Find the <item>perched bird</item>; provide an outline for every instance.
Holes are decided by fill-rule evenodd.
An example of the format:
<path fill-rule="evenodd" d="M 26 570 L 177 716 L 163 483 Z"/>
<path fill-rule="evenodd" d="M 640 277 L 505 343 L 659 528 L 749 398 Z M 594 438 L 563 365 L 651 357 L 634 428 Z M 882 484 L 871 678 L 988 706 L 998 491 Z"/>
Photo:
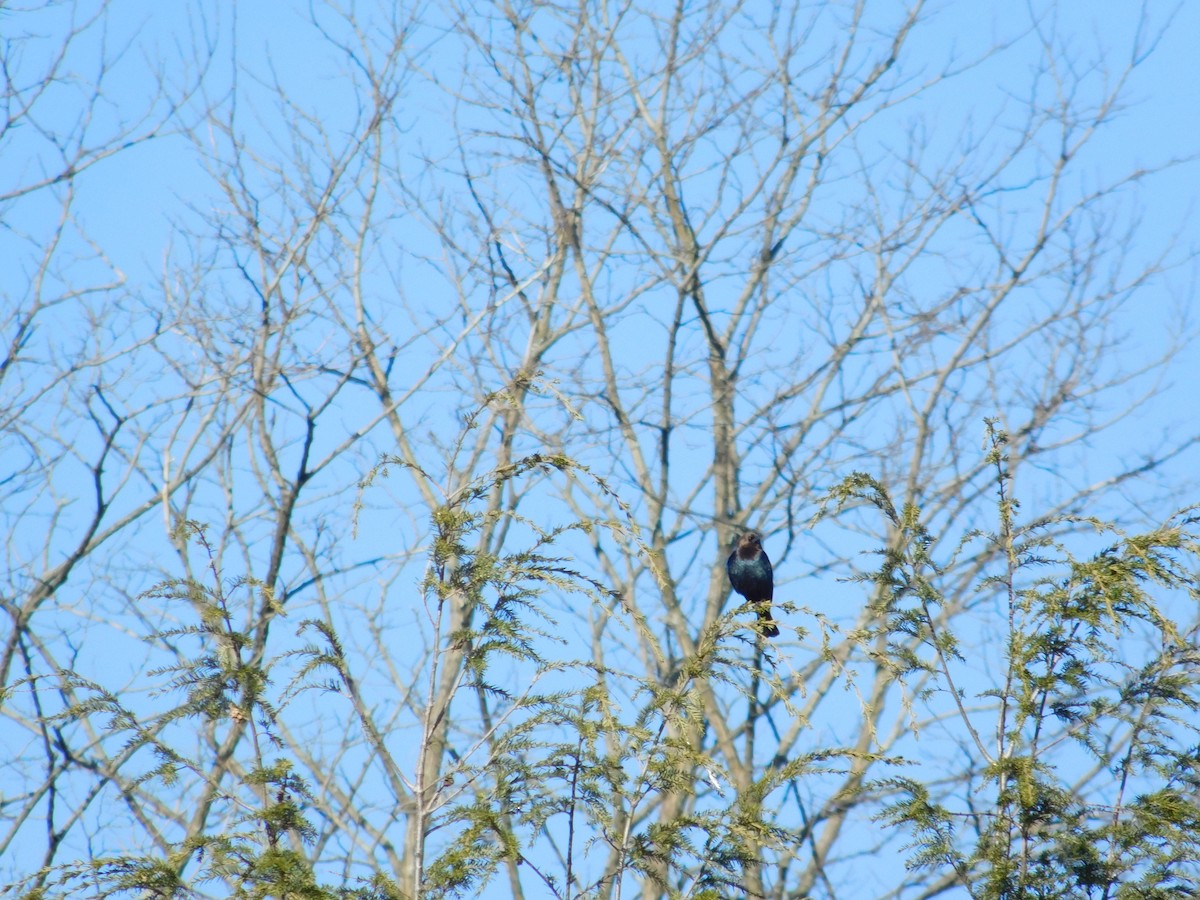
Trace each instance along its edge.
<path fill-rule="evenodd" d="M 770 607 L 773 597 L 773 570 L 769 559 L 762 547 L 761 536 L 753 531 L 740 536 L 733 551 L 727 559 L 727 572 L 732 587 L 756 608 L 759 619 L 759 629 L 764 636 L 775 637 L 780 633 L 772 617 Z"/>

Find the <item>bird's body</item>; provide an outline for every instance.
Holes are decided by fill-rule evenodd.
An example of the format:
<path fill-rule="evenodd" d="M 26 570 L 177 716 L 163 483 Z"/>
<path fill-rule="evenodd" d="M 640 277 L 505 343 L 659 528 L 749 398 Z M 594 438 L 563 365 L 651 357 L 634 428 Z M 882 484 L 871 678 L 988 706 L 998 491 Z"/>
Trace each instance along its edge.
<path fill-rule="evenodd" d="M 772 617 L 770 608 L 773 597 L 773 571 L 770 561 L 762 547 L 761 536 L 756 533 L 751 532 L 741 535 L 727 561 L 727 572 L 732 587 L 756 608 L 759 620 L 759 630 L 765 637 L 775 637 L 780 633 Z"/>

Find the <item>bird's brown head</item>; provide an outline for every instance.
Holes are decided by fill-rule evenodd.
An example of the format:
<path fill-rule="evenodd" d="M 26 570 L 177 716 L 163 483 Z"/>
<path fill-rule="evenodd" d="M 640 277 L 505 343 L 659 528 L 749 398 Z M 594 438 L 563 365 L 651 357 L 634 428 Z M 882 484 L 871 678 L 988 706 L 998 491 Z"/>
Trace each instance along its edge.
<path fill-rule="evenodd" d="M 756 556 L 761 550 L 761 537 L 758 533 L 752 532 L 748 532 L 741 535 L 737 542 L 736 549 L 739 557 L 744 558 L 750 558 Z"/>

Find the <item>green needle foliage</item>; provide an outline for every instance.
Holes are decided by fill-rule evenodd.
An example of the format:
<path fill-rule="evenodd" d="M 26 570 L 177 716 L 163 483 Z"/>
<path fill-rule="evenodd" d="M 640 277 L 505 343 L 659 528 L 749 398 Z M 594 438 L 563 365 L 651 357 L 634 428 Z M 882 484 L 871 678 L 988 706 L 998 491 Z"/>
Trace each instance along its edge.
<path fill-rule="evenodd" d="M 649 679 L 573 654 L 558 632 L 550 598 L 592 604 L 607 625 L 637 636 L 648 624 L 629 614 L 620 596 L 557 550 L 569 534 L 602 527 L 651 558 L 632 524 L 581 520 L 553 527 L 490 512 L 487 500 L 531 475 L 576 479 L 601 492 L 608 487 L 567 457 L 533 454 L 454 491 L 430 513 L 427 563 L 415 596 L 435 643 L 426 648 L 407 696 L 382 701 L 403 707 L 406 731 L 389 730 L 362 663 L 328 619 L 303 620 L 290 632 L 300 643 L 269 654 L 283 610 L 266 587 L 247 577 L 228 581 L 203 527 L 186 522 L 179 532 L 203 552 L 209 579 L 166 581 L 143 596 L 193 621 L 152 636 L 176 646 L 179 662 L 154 670 L 156 707 L 63 672 L 77 701 L 60 718 L 122 735 L 128 755 L 149 754 L 137 791 L 172 790 L 205 811 L 211 826 L 156 853 L 112 855 L 36 872 L 23 897 L 289 898 L 382 900 L 467 897 L 520 880 L 555 898 L 611 898 L 642 887 L 672 897 L 712 898 L 744 895 L 750 883 L 769 885 L 768 868 L 811 853 L 812 825 L 787 813 L 787 803 L 835 774 L 853 786 L 838 802 L 881 797 L 877 825 L 906 834 L 910 868 L 978 899 L 1185 897 L 1200 890 L 1198 651 L 1173 623 L 1172 605 L 1196 601 L 1197 517 L 1188 511 L 1144 535 L 1124 535 L 1098 522 L 1088 524 L 1109 543 L 1083 558 L 1068 549 L 1058 522 L 1018 523 L 1002 432 L 989 424 L 999 523 L 995 531 L 970 535 L 945 555 L 916 507 L 896 508 L 881 482 L 855 473 L 829 494 L 826 516 L 855 507 L 880 511 L 891 535 L 874 571 L 858 576 L 874 619 L 856 640 L 900 684 L 919 686 L 910 703 L 936 711 L 974 763 L 962 779 L 917 776 L 923 762 L 835 744 L 760 765 L 758 777 L 737 785 L 703 748 L 714 691 L 759 705 L 758 684 L 788 714 L 796 716 L 760 643 L 751 656 L 735 610 L 702 629 L 691 652 Z M 287 711 L 304 696 L 348 710 L 364 749 L 364 778 L 394 806 L 394 849 L 342 874 L 325 867 L 313 814 L 318 791 L 342 788 L 319 771 L 301 771 L 281 735 Z M 976 583 L 980 610 L 993 609 L 987 639 L 945 627 L 945 571 L 972 552 L 987 563 Z M 528 537 L 517 550 L 491 553 L 479 537 L 504 526 Z M 673 797 L 670 815 L 645 811 Z M 999 665 L 971 665 L 983 653 Z M 364 485 L 396 462 L 386 459 Z"/>
<path fill-rule="evenodd" d="M 985 712 L 969 711 L 965 692 L 955 684 L 965 671 L 958 638 L 940 631 L 934 611 L 943 599 L 936 588 L 938 567 L 926 555 L 933 542 L 908 511 L 898 516 L 882 487 L 860 476 L 847 482 L 842 497 L 867 497 L 891 520 L 896 537 L 877 578 L 889 629 L 920 637 L 925 656 L 911 655 L 906 667 L 937 669 L 940 685 L 957 706 L 959 732 L 966 747 L 980 759 L 979 777 L 948 798 L 937 798 L 927 784 L 901 779 L 889 784 L 900 796 L 880 818 L 913 834 L 911 866 L 953 872 L 955 880 L 979 900 L 1027 898 L 1159 898 L 1193 896 L 1200 890 L 1200 808 L 1197 804 L 1200 755 L 1200 721 L 1197 716 L 1200 651 L 1174 627 L 1169 604 L 1191 604 L 1197 599 L 1198 518 L 1191 509 L 1145 535 L 1124 535 L 1098 522 L 1090 524 L 1117 540 L 1090 557 L 1079 558 L 1054 537 L 1056 522 L 1016 525 L 1017 503 L 1009 497 L 1005 434 L 989 422 L 990 459 L 997 472 L 999 530 L 970 538 L 1000 548 L 1001 571 L 981 580 L 979 591 L 999 596 L 1006 623 L 1000 680 L 977 695 L 991 701 Z M 1106 773 L 1083 794 L 1074 785 L 1090 769 Z"/>

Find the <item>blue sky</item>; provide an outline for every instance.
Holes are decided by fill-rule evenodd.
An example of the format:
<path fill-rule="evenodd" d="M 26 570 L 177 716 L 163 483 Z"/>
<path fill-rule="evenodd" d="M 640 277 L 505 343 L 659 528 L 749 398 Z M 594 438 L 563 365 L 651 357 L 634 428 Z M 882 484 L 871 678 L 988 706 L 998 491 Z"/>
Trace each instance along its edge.
<path fill-rule="evenodd" d="M 64 82 L 55 115 L 67 122 L 87 89 L 102 38 L 109 48 L 128 44 L 98 111 L 98 121 L 137 121 L 155 91 L 154 71 L 183 82 L 206 45 L 214 52 L 202 92 L 183 108 L 180 120 L 198 140 L 170 132 L 102 162 L 79 179 L 74 216 L 94 243 L 85 245 L 71 228 L 61 254 L 67 274 L 81 281 L 108 277 L 92 255 L 97 247 L 125 280 L 128 296 L 154 311 L 163 301 L 163 274 L 186 268 L 193 236 L 197 254 L 212 253 L 202 218 L 222 215 L 227 205 L 204 170 L 203 151 L 226 152 L 216 132 L 198 113 L 203 100 L 224 103 L 236 68 L 241 120 L 262 160 L 287 159 L 286 127 L 293 121 L 274 107 L 267 86 L 275 78 L 333 133 L 349 130 L 358 109 L 342 63 L 308 21 L 308 4 L 213 3 L 204 5 L 113 3 L 107 31 L 88 31 L 72 59 L 74 82 Z M 1134 168 L 1190 158 L 1200 152 L 1200 58 L 1193 49 L 1200 30 L 1200 4 L 1149 4 L 1150 30 L 1165 28 L 1154 52 L 1138 68 L 1128 90 L 1129 108 L 1109 123 L 1078 171 L 1082 184 L 1099 184 Z M 1170 244 L 1174 266 L 1138 294 L 1136 310 L 1115 325 L 1126 333 L 1119 348 L 1132 368 L 1200 326 L 1194 298 L 1200 272 L 1193 256 L 1200 247 L 1196 200 L 1200 166 L 1191 160 L 1139 182 L 1114 205 L 1114 230 L 1138 225 L 1129 250 L 1134 263 L 1150 259 Z M 1047 62 L 1028 35 L 1014 50 L 983 61 L 965 77 L 934 90 L 922 101 L 919 125 L 898 112 L 894 130 L 882 129 L 858 148 L 875 172 L 903 177 L 903 151 L 914 130 L 924 134 L 929 157 L 952 156 L 964 129 L 977 129 L 980 154 L 1003 144 L 1027 99 L 1031 72 Z M 1055 479 L 1096 479 L 1169 432 L 1179 439 L 1196 435 L 1195 385 L 1200 379 L 1200 352 L 1188 345 L 1158 383 L 1141 379 L 1116 392 L 1139 406 L 1123 423 L 1038 485 L 1052 501 Z M 915 60 L 927 59 L 929 72 L 952 59 L 969 59 L 1029 28 L 1029 7 L 969 2 L 945 4 L 922 35 L 909 71 L 916 80 L 923 74 Z M 464 50 L 434 30 L 420 32 L 423 72 L 399 105 L 410 147 L 441 154 L 453 141 L 453 104 L 446 94 L 463 74 Z M 1096 46 L 1106 50 L 1082 82 L 1093 87 L 1122 66 L 1139 17 L 1135 4 L 1068 2 L 1031 4 L 1045 31 L 1056 30 L 1086 60 Z M 21 200 L 0 211 L 0 303 L 25 298 L 41 235 L 52 230 L 57 207 L 50 195 Z M 424 311 L 454 301 L 447 280 L 411 250 L 434 244 L 422 223 L 406 223 L 389 233 L 381 257 L 396 249 L 399 283 Z M 393 552 L 395 542 L 419 544 L 425 519 L 397 520 L 393 508 L 413 496 L 397 478 L 371 498 L 355 553 Z M 819 553 L 801 550 L 776 568 L 789 596 L 850 621 L 840 601 L 855 596 L 857 586 L 822 582 L 814 569 Z M 32 152 L 37 137 L 27 130 L 0 146 L 4 151 L 0 190 L 56 163 Z M 92 611 L 86 584 L 72 587 L 63 634 L 108 634 L 103 611 Z M 658 339 L 664 317 L 653 310 L 613 325 L 633 345 L 627 363 L 639 364 L 638 339 Z M 442 385 L 418 424 L 441 438 L 458 413 L 452 389 Z M 137 671 L 142 659 L 109 652 L 102 639 L 81 652 L 118 681 Z M 702 593 L 714 547 L 706 531 L 685 549 L 703 562 L 685 567 L 688 589 Z M 71 313 L 38 335 L 38 351 L 82 333 L 88 323 L 70 306 Z M 130 545 L 119 566 L 133 570 L 163 554 L 162 537 L 156 518 L 149 541 Z M 1187 502 L 1196 486 L 1194 453 L 1169 472 L 1187 487 L 1168 499 Z M 957 261 L 950 247 L 921 276 L 939 287 Z M 56 485 L 77 509 L 86 505 L 88 483 L 65 477 Z M 695 460 L 702 461 L 707 420 L 700 409 L 690 425 Z M 204 283 L 210 296 L 230 287 L 230 305 L 251 302 L 232 293 L 237 279 L 219 275 Z M 386 435 L 355 458 L 359 477 L 386 447 Z M 790 375 L 765 363 L 757 385 L 770 387 Z M 612 447 L 599 443 L 583 448 L 597 464 L 613 461 Z M 345 538 L 344 520 L 333 506 L 320 525 Z M 0 27 L 20 28 L 30 20 L 13 11 L 0 16 Z M 881 21 L 896 16 L 898 3 L 870 4 Z M 1018 207 L 1005 222 L 1017 233 L 1029 224 Z M 774 508 L 763 522 L 782 531 L 784 511 Z M 61 422 L 63 430 L 89 434 L 86 420 Z M 763 359 L 784 358 L 782 341 L 768 346 Z M 383 263 L 375 272 L 384 291 L 391 271 Z M 498 186 L 520 200 L 522 181 Z M 1135 484 L 1129 495 L 1159 510 Z M 1172 493 L 1170 480 L 1156 487 L 1153 499 Z M 218 517 L 225 497 L 217 495 L 208 508 Z M 752 462 L 766 470 L 773 460 L 765 452 Z M 358 409 L 346 409 L 347 430 L 355 426 Z M 416 150 L 405 162 L 420 177 Z M 1055 99 L 1044 82 L 1038 103 Z M 833 208 L 818 213 L 834 223 L 840 211 Z M 566 627 L 578 638 L 584 625 L 574 620 Z M 819 540 L 850 542 L 854 537 L 843 534 Z M 563 612 L 570 613 L 570 600 L 555 598 Z M 420 573 L 406 568 L 403 576 L 414 583 Z M 815 509 L 806 507 L 792 511 L 806 519 Z M 54 370 L 48 350 L 41 372 Z M 266 192 L 264 209 L 281 199 Z M 324 332 L 306 336 L 318 347 Z M 36 26 L 53 35 L 49 19 Z M 398 628 L 410 621 L 393 612 Z M 769 546 L 777 555 L 782 536 Z M 580 396 L 581 407 L 597 398 Z"/>

